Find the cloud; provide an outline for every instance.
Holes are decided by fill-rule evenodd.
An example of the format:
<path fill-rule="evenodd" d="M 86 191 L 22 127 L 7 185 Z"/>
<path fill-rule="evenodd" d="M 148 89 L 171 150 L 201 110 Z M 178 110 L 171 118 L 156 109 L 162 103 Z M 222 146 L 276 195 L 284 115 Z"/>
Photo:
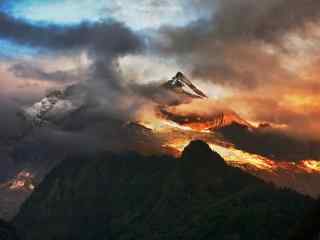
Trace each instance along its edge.
<path fill-rule="evenodd" d="M 217 0 L 213 1 L 198 1 L 195 5 L 200 8 L 207 8 L 212 9 L 212 16 L 208 19 L 196 21 L 186 27 L 168 29 L 168 34 L 180 40 L 184 37 L 184 42 L 180 48 L 189 51 L 191 47 L 207 40 L 247 40 L 254 39 L 266 41 L 273 41 L 279 38 L 281 39 L 283 35 L 291 31 L 303 29 L 308 22 L 318 22 L 320 15 L 318 10 L 320 7 L 320 2 L 313 0 L 300 1 L 298 0 L 264 0 L 260 1 L 252 0 Z M 195 38 L 197 36 L 202 38 Z M 173 38 L 172 44 L 175 39 Z"/>
<path fill-rule="evenodd" d="M 210 17 L 199 19 L 184 27 L 163 27 L 154 35 L 152 48 L 158 49 L 158 54 L 166 58 L 175 58 L 181 67 L 191 73 L 191 77 L 215 85 L 220 85 L 232 94 L 226 99 L 220 99 L 249 120 L 268 121 L 289 126 L 290 131 L 318 138 L 320 132 L 319 130 L 317 108 L 314 103 L 318 101 L 316 91 L 319 87 L 318 80 L 318 61 L 320 37 L 318 24 L 320 19 L 320 2 L 315 0 L 302 1 L 298 0 L 232 0 L 198 1 L 194 0 L 192 7 L 209 10 Z"/>
<path fill-rule="evenodd" d="M 313 0 L 302 1 L 296 0 L 264 0 L 260 1 L 250 0 L 217 0 L 215 1 L 198 1 L 198 7 L 212 9 L 212 16 L 208 19 L 204 19 L 196 21 L 185 27 L 164 27 L 160 33 L 156 36 L 155 45 L 159 47 L 161 53 L 177 57 L 182 63 L 193 70 L 194 76 L 198 76 L 213 81 L 234 85 L 250 87 L 254 87 L 263 81 L 261 75 L 267 78 L 272 77 L 270 73 L 273 72 L 284 74 L 284 70 L 280 63 L 281 59 L 281 55 L 285 54 L 285 44 L 288 34 L 307 34 L 308 24 L 317 22 L 320 16 L 320 2 Z M 268 69 L 269 74 L 265 75 L 263 70 L 265 64 L 269 65 L 264 69 Z M 262 71 L 263 74 L 258 74 Z"/>
<path fill-rule="evenodd" d="M 23 18 L 34 21 L 38 21 L 53 22 L 59 24 L 76 24 L 82 21 L 95 21 L 101 19 L 101 10 L 105 5 L 105 0 L 80 0 L 76 2 L 73 0 L 57 0 L 53 1 L 49 0 L 17 0 L 13 1 L 7 0 L 3 0 L 0 4 L 5 9 L 15 16 L 19 18 Z"/>
<path fill-rule="evenodd" d="M 42 49 L 53 56 L 58 55 L 81 54 L 85 51 L 91 64 L 87 70 L 87 74 L 88 78 L 86 82 L 88 88 L 94 97 L 105 102 L 118 102 L 114 99 L 124 95 L 126 90 L 123 86 L 121 78 L 118 74 L 117 63 L 119 57 L 138 52 L 144 47 L 143 39 L 124 25 L 120 23 L 109 20 L 92 23 L 82 23 L 78 25 L 67 26 L 55 25 L 40 25 L 32 24 L 24 20 L 14 18 L 4 13 L 0 13 L 0 38 L 6 39 L 16 43 Z M 31 65 L 23 64 L 12 66 L 10 70 L 20 77 L 32 78 L 55 81 L 59 82 L 73 80 L 73 73 L 62 71 L 47 72 Z"/>
<path fill-rule="evenodd" d="M 194 14 L 190 14 L 193 9 L 189 4 L 190 0 L 140 0 L 138 5 L 135 1 L 127 0 L 115 0 L 109 2 L 106 4 L 104 14 L 127 24 L 132 28 L 137 30 L 152 29 L 157 29 L 161 26 L 165 25 L 176 26 L 181 26 L 186 24 L 198 17 L 198 15 Z"/>
<path fill-rule="evenodd" d="M 136 2 L 128 0 L 115 0 L 111 1 L 99 0 L 80 0 L 76 2 L 73 0 L 57 0 L 53 1 L 47 0 L 15 0 L 14 2 L 5 0 L 7 3 L 1 3 L 5 9 L 16 17 L 36 21 L 47 22 L 59 24 L 76 24 L 85 21 L 98 21 L 105 18 L 111 18 L 117 21 L 122 22 L 136 30 L 149 29 L 155 29 L 164 24 L 171 25 L 184 25 L 198 16 L 195 14 L 189 14 L 193 9 L 190 5 L 191 0 L 140 0 L 138 5 Z"/>
<path fill-rule="evenodd" d="M 132 32 L 121 23 L 110 21 L 103 21 L 95 23 L 84 23 L 72 26 L 46 25 L 33 25 L 23 20 L 14 18 L 4 13 L 0 13 L 0 37 L 25 45 L 29 45 L 35 47 L 41 47 L 50 49 L 67 51 L 68 50 L 74 50 L 84 48 L 88 48 L 102 54 L 111 54 L 122 55 L 135 50 L 141 46 L 140 39 Z"/>
<path fill-rule="evenodd" d="M 0 38 L 24 46 L 39 48 L 40 52 L 30 58 L 13 59 L 6 63 L 2 62 L 0 66 L 1 83 L 0 96 L 0 112 L 4 117 L 0 121 L 0 148 L 10 148 L 8 160 L 14 159 L 16 168 L 27 166 L 43 166 L 48 170 L 48 165 L 52 165 L 69 153 L 78 152 L 82 149 L 88 151 L 101 147 L 105 147 L 109 144 L 101 140 L 106 138 L 100 134 L 111 133 L 114 129 L 113 122 L 109 124 L 110 119 L 116 118 L 118 124 L 124 116 L 128 116 L 135 103 L 131 97 L 131 93 L 120 76 L 117 62 L 121 57 L 141 51 L 144 46 L 143 39 L 124 25 L 113 21 L 102 21 L 94 23 L 82 23 L 78 25 L 67 26 L 57 25 L 43 25 L 32 24 L 22 19 L 17 19 L 0 12 Z M 56 129 L 45 128 L 34 129 L 18 114 L 23 106 L 29 106 L 41 99 L 39 93 L 35 93 L 34 87 L 24 88 L 17 88 L 23 84 L 31 84 L 37 81 L 42 94 L 46 88 L 54 87 L 54 84 L 65 84 L 69 85 L 74 81 L 78 82 L 73 86 L 67 88 L 71 101 L 84 95 L 84 107 L 76 111 L 79 115 L 75 116 L 70 116 L 65 119 L 67 127 L 62 124 Z M 77 66 L 75 58 L 81 58 L 85 56 L 85 67 Z M 72 131 L 77 126 L 82 126 L 76 131 Z M 0 163 L 0 169 L 4 164 L 3 159 Z M 80 84 L 79 80 L 84 80 Z"/>
<path fill-rule="evenodd" d="M 296 0 L 263 0 L 258 2 L 254 0 L 246 0 L 242 1 L 236 0 L 229 0 L 225 1 L 216 1 L 218 10 L 212 20 L 216 26 L 215 31 L 227 38 L 242 38 L 246 39 L 250 38 L 261 39 L 267 41 L 273 41 L 283 37 L 283 35 L 291 31 L 302 30 L 308 22 L 318 21 L 320 15 L 318 10 L 320 6 L 319 1 L 311 0 L 302 1 Z"/>
<path fill-rule="evenodd" d="M 311 25 L 318 22 L 320 2 L 313 0 L 300 1 L 296 0 L 202 0 L 187 0 L 188 6 L 183 13 L 188 14 L 199 10 L 203 18 L 181 27 L 166 26 L 161 28 L 158 32 L 154 31 L 150 46 L 161 57 L 171 63 L 174 58 L 178 63 L 173 67 L 181 67 L 191 73 L 192 77 L 222 86 L 234 93 L 234 99 L 243 99 L 247 95 L 262 102 L 257 95 L 264 96 L 265 110 L 262 114 L 261 105 L 252 104 L 252 110 L 257 112 L 250 117 L 261 120 L 266 119 L 272 109 L 272 105 L 268 104 L 270 99 L 274 98 L 282 100 L 282 95 L 289 90 L 298 93 L 307 94 L 307 89 L 317 85 L 315 77 L 308 79 L 297 74 L 297 69 L 291 70 L 289 64 L 296 55 L 305 38 L 315 38 Z M 92 63 L 88 69 L 88 86 L 91 90 L 92 95 L 112 110 L 118 104 L 123 108 L 124 97 L 137 94 L 148 97 L 151 91 L 157 91 L 157 86 L 153 85 L 143 87 L 129 83 L 129 79 L 144 77 L 148 71 L 149 78 L 153 78 L 157 64 L 149 64 L 148 69 L 141 71 L 131 70 L 125 74 L 119 75 L 120 66 L 118 60 L 127 55 L 134 55 L 145 47 L 143 39 L 124 25 L 110 20 L 69 26 L 49 25 L 35 25 L 20 19 L 1 13 L 0 18 L 0 37 L 22 44 L 46 49 L 51 53 L 62 54 L 85 51 L 88 55 Z M 11 71 L 21 77 L 64 82 L 72 81 L 75 77 L 72 72 L 59 70 L 55 71 L 47 71 L 33 65 L 19 64 L 11 67 Z M 170 5 L 171 15 L 170 20 L 180 16 L 181 1 L 176 0 L 171 3 L 167 1 L 143 1 L 143 5 L 133 6 L 146 14 L 152 14 L 156 12 L 164 12 L 166 6 Z M 132 17 L 124 13 L 132 12 L 132 4 L 125 5 L 126 1 L 115 1 L 109 10 L 116 14 Z M 282 111 L 278 111 L 274 121 L 288 123 L 288 118 L 280 116 Z M 301 37 L 302 43 L 297 45 L 292 49 L 293 42 L 290 35 Z M 173 71 L 171 65 L 164 68 Z M 143 18 L 136 18 L 139 24 Z M 147 65 L 140 61 L 137 66 L 142 64 Z M 137 74 L 133 78 L 131 72 Z M 162 79 L 158 75 L 155 80 Z M 164 74 L 162 70 L 157 75 Z M 172 75 L 166 71 L 165 75 Z"/>
<path fill-rule="evenodd" d="M 24 79 L 30 79 L 44 81 L 52 81 L 64 83 L 71 83 L 77 81 L 84 77 L 80 75 L 77 71 L 67 70 L 63 71 L 59 70 L 51 72 L 48 72 L 36 66 L 30 65 L 32 64 L 22 63 L 17 63 L 19 64 L 15 64 L 9 68 L 9 71 L 13 73 L 16 77 Z"/>

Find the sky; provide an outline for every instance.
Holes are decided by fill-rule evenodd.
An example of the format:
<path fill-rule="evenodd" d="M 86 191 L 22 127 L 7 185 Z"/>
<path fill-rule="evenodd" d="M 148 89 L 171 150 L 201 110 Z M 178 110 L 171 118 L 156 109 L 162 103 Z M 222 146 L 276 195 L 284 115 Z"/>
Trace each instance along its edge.
<path fill-rule="evenodd" d="M 77 1 L 71 0 L 19 0 L 11 1 L 9 0 L 2 3 L 2 9 L 12 15 L 19 18 L 23 18 L 29 21 L 62 24 L 76 24 L 83 21 L 98 21 L 102 19 L 107 19 L 111 18 L 123 22 L 135 30 L 139 30 L 147 28 L 156 28 L 164 24 L 175 25 L 183 25 L 197 18 L 196 14 L 190 10 L 185 11 L 189 4 L 187 0 L 175 0 L 171 1 L 167 0 L 143 0 L 138 2 L 127 0 L 117 0 L 113 1 L 99 0 L 81 0 Z"/>
<path fill-rule="evenodd" d="M 39 0 L 7 0 L 0 2 L 0 12 L 13 19 L 18 20 L 26 24 L 45 27 L 45 26 L 54 25 L 61 28 L 76 26 L 85 22 L 92 24 L 115 21 L 123 24 L 132 31 L 139 32 L 140 35 L 150 34 L 165 25 L 176 26 L 184 26 L 191 22 L 196 20 L 200 15 L 204 15 L 204 11 L 195 14 L 196 9 L 191 8 L 186 10 L 191 2 L 182 0 L 176 0 L 172 1 L 166 0 L 157 1 L 153 0 L 146 0 L 137 2 L 128 0 L 105 1 L 105 0 Z M 48 50 L 47 46 L 41 46 L 36 44 L 31 46 L 29 42 L 20 42 L 15 39 L 8 39 L 5 35 L 0 38 L 0 57 L 3 61 L 3 67 L 10 69 L 8 66 L 8 61 L 12 64 L 21 63 L 35 65 L 39 68 L 43 68 L 43 71 L 53 71 L 64 70 L 65 66 L 70 69 L 78 69 L 86 65 L 85 56 L 86 48 L 76 53 L 61 54 Z M 1 80 L 3 85 L 11 85 L 10 90 L 4 89 L 2 93 L 14 90 L 19 91 L 28 91 L 27 86 L 33 87 L 38 86 L 39 90 L 39 95 L 43 94 L 48 86 L 54 85 L 55 83 L 49 83 L 40 79 L 29 78 L 24 79 L 20 77 L 14 81 L 3 79 Z M 166 62 L 152 57 L 158 65 L 168 65 L 161 62 Z M 133 64 L 137 60 L 131 57 Z M 6 75 L 13 75 L 9 70 Z M 10 76 L 16 78 L 18 76 Z"/>
<path fill-rule="evenodd" d="M 10 99 L 19 99 L 19 103 L 27 104 L 40 98 L 51 88 L 59 88 L 82 81 L 87 81 L 101 101 L 109 102 L 115 98 L 133 96 L 138 99 L 147 97 L 146 90 L 149 86 L 169 78 L 178 71 L 183 71 L 214 100 L 234 109 L 245 118 L 254 122 L 268 122 L 281 126 L 286 126 L 295 134 L 320 138 L 319 70 L 320 30 L 319 26 L 320 12 L 320 2 L 316 0 L 179 0 L 113 0 L 5 0 L 0 3 L 0 97 Z"/>

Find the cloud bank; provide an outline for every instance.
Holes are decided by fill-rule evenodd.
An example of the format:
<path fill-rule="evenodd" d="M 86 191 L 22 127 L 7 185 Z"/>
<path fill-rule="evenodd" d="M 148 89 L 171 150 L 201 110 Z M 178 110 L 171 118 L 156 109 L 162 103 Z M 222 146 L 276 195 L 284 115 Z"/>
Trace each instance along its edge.
<path fill-rule="evenodd" d="M 226 99 L 230 106 L 250 119 L 260 121 L 270 121 L 280 124 L 287 124 L 294 130 L 301 129 L 314 137 L 320 133 L 319 117 L 317 104 L 318 98 L 315 89 L 319 89 L 318 71 L 320 38 L 318 25 L 320 18 L 320 2 L 313 0 L 300 1 L 296 0 L 217 0 L 213 1 L 192 1 L 199 8 L 211 9 L 211 16 L 194 22 L 184 27 L 164 27 L 159 31 L 154 40 L 154 45 L 160 55 L 177 59 L 180 64 L 191 73 L 192 77 L 213 84 L 221 86 L 233 92 L 232 99 Z"/>

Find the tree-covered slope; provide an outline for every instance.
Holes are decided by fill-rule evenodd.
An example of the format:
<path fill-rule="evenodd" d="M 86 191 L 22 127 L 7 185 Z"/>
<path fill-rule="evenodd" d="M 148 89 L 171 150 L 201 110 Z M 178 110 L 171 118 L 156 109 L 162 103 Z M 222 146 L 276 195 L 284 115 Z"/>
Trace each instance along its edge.
<path fill-rule="evenodd" d="M 18 240 L 18 236 L 15 228 L 10 224 L 2 220 L 0 220 L 0 240 Z"/>
<path fill-rule="evenodd" d="M 122 239 L 220 239 L 260 239 L 285 239 L 308 207 L 313 201 L 292 191 L 279 190 L 238 169 L 227 166 L 219 155 L 211 150 L 204 142 L 195 141 L 188 146 L 179 160 L 169 157 L 145 157 L 132 153 L 117 155 L 106 153 L 69 158 L 55 168 L 25 203 L 15 220 L 15 224 L 23 239 L 33 240 L 74 239 Z"/>

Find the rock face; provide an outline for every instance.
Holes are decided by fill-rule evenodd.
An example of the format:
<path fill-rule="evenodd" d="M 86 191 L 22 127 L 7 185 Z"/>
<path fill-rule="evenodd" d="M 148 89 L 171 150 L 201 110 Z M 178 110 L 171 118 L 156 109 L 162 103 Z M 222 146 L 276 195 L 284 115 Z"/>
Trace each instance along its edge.
<path fill-rule="evenodd" d="M 24 118 L 34 126 L 42 126 L 45 124 L 49 124 L 62 118 L 81 108 L 84 104 L 83 99 L 85 98 L 86 92 L 84 88 L 80 85 L 74 85 L 70 86 L 63 90 L 55 90 L 51 92 L 46 96 L 38 102 L 29 107 L 23 108 L 21 113 Z"/>
<path fill-rule="evenodd" d="M 191 97 L 196 98 L 207 98 L 207 96 L 197 87 L 182 73 L 180 72 L 178 72 L 173 78 L 164 84 L 164 87 L 177 93 L 180 94 Z"/>
<path fill-rule="evenodd" d="M 285 239 L 300 217 L 313 201 L 296 193 L 284 190 L 279 190 L 238 169 L 227 166 L 219 155 L 211 151 L 208 145 L 198 140 L 186 148 L 180 160 L 169 157 L 145 157 L 132 153 L 116 155 L 107 152 L 99 154 L 68 158 L 52 171 L 25 203 L 14 222 L 19 232 L 25 240 L 60 239 L 195 239 Z"/>

